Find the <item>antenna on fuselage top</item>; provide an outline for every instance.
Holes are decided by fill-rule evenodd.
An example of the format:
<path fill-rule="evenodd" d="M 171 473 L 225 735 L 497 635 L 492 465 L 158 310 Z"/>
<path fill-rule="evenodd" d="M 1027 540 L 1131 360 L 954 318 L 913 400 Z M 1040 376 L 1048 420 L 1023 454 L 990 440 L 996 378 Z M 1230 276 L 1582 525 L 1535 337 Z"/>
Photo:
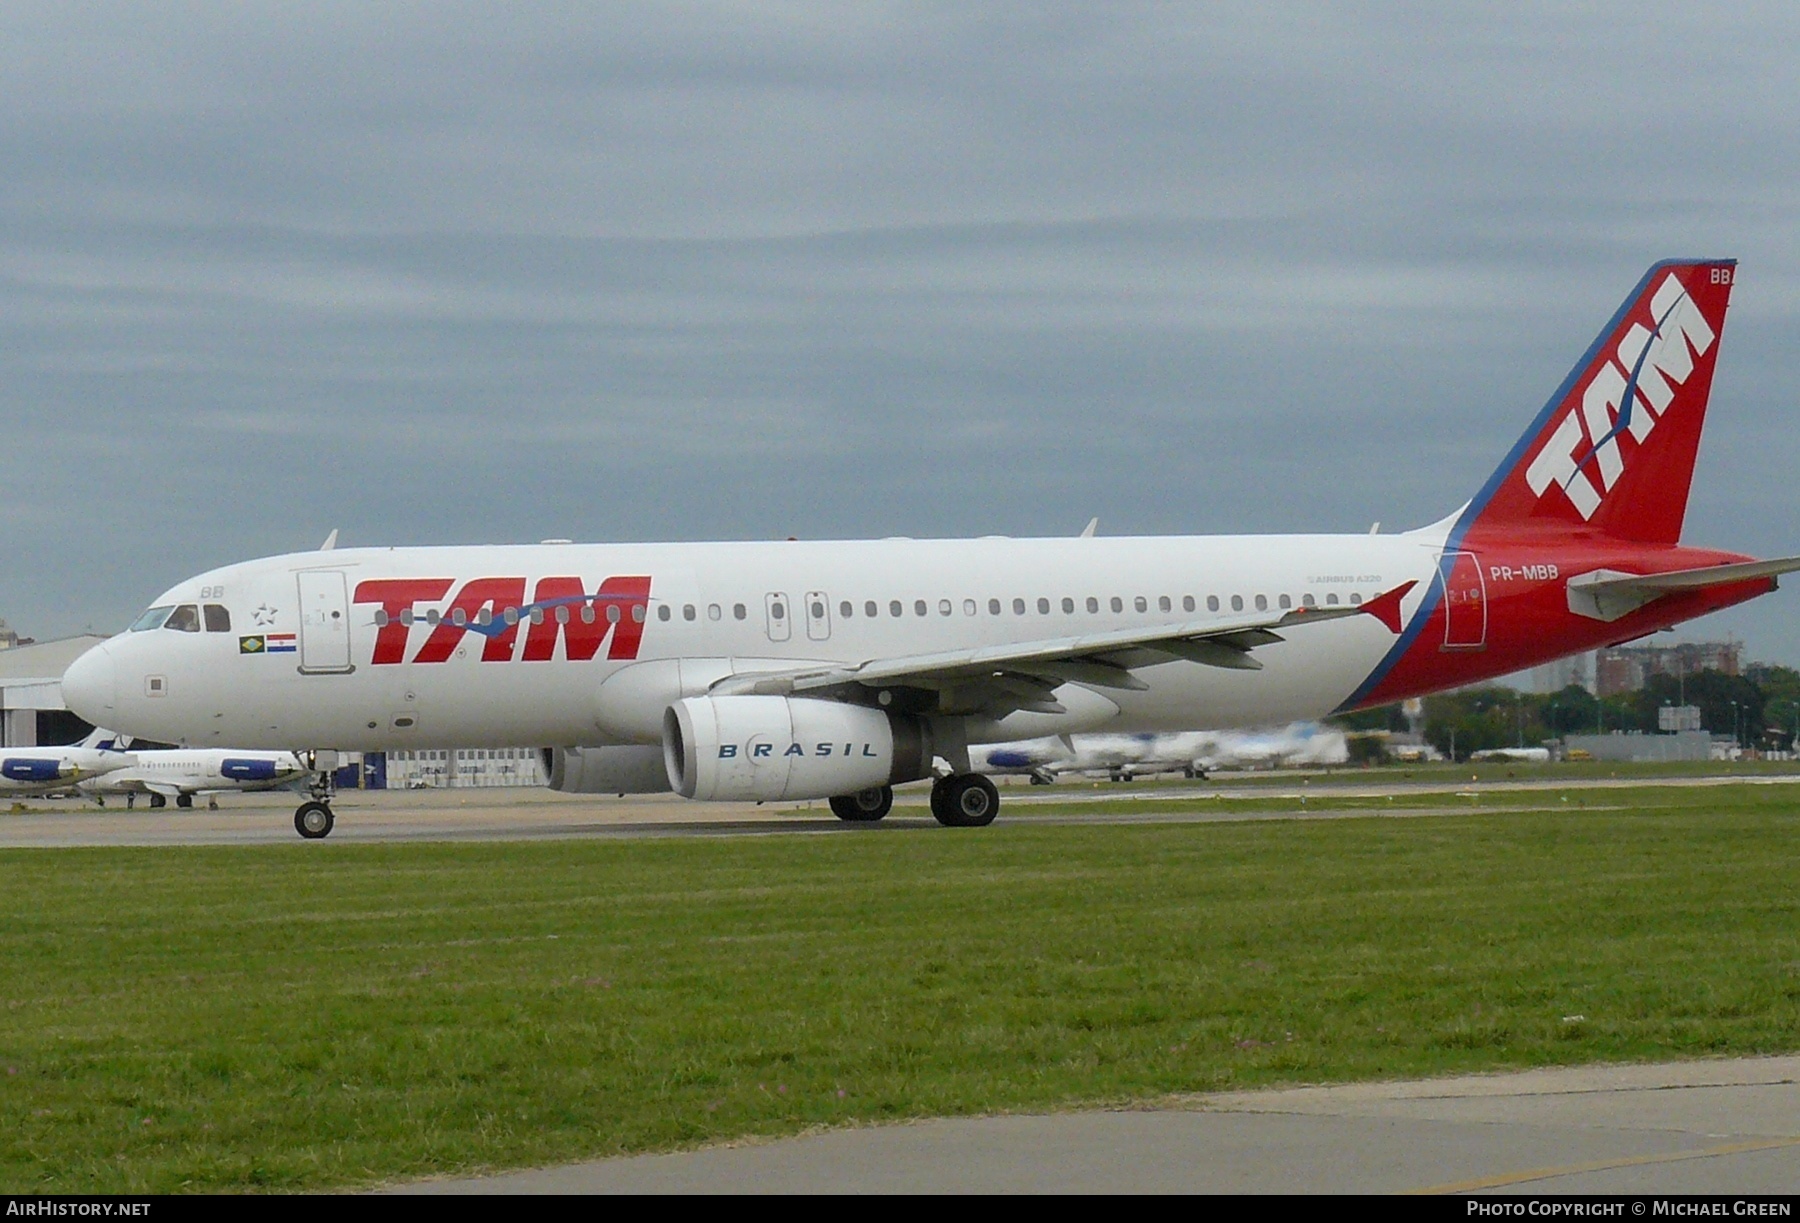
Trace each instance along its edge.
<path fill-rule="evenodd" d="M 318 550 L 323 551 L 330 551 L 335 549 L 338 536 L 338 529 L 334 528 L 329 534 L 320 546 Z"/>
<path fill-rule="evenodd" d="M 1093 538 L 1096 532 L 1098 523 L 1098 516 L 1091 518 L 1080 534 L 1080 538 Z"/>

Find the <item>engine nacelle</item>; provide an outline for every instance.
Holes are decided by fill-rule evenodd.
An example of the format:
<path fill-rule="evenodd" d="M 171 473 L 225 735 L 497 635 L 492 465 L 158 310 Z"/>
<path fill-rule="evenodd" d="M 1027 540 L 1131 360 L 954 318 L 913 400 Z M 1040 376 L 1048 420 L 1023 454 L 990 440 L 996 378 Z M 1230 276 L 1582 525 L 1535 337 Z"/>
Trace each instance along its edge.
<path fill-rule="evenodd" d="M 549 778 L 548 787 L 561 792 L 595 794 L 638 794 L 667 792 L 670 788 L 661 746 L 608 746 L 540 749 L 540 756 Z"/>
<path fill-rule="evenodd" d="M 679 794 L 690 799 L 756 801 L 827 798 L 929 776 L 933 757 L 929 734 L 918 719 L 867 707 L 816 699 L 748 695 L 687 698 L 665 710 L 663 751 L 669 785 Z"/>

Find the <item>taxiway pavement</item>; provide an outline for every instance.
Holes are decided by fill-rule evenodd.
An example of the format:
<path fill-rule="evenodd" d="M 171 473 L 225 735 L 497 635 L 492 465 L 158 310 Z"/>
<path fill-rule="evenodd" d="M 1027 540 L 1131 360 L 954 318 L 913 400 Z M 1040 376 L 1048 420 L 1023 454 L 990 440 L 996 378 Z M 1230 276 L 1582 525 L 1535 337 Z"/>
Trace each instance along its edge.
<path fill-rule="evenodd" d="M 784 1140 L 607 1160 L 484 1178 L 429 1181 L 396 1187 L 389 1192 L 438 1194 L 639 1193 L 1262 1193 L 1793 1194 L 1800 1191 L 1800 1056 L 1535 1070 L 1520 1073 L 1197 1096 L 1163 1108 L 938 1120 L 825 1132 Z"/>

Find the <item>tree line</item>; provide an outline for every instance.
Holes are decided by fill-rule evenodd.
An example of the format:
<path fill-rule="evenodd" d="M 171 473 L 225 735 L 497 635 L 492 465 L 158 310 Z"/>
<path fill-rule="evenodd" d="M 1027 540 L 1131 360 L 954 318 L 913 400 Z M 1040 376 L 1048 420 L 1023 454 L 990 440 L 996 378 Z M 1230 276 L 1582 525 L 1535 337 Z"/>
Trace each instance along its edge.
<path fill-rule="evenodd" d="M 1536 747 L 1568 735 L 1622 731 L 1659 732 L 1659 710 L 1666 706 L 1693 705 L 1700 708 L 1701 725 L 1715 737 L 1734 738 L 1741 747 L 1763 750 L 1791 750 L 1800 726 L 1800 671 L 1782 665 L 1753 664 L 1737 677 L 1710 669 L 1682 676 L 1651 676 L 1644 689 L 1600 699 L 1576 684 L 1550 694 L 1521 693 L 1501 686 L 1472 687 L 1425 698 L 1422 730 L 1426 741 L 1448 756 L 1464 759 L 1473 751 L 1514 747 Z M 1333 720 L 1347 730 L 1409 730 L 1399 704 L 1339 716 Z"/>

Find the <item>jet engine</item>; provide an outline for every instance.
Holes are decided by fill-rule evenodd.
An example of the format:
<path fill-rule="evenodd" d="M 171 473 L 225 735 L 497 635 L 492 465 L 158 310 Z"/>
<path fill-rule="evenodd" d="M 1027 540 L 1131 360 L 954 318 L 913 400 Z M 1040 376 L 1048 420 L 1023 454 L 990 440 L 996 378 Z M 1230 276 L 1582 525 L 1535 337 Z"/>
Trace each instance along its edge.
<path fill-rule="evenodd" d="M 701 800 L 784 800 L 826 798 L 919 779 L 930 775 L 933 756 L 929 732 L 919 719 L 867 707 L 817 699 L 748 695 L 687 698 L 669 706 L 663 716 L 663 752 L 669 785 L 683 797 Z"/>
<path fill-rule="evenodd" d="M 553 747 L 540 749 L 540 758 L 549 777 L 548 787 L 561 792 L 595 794 L 635 794 L 668 792 L 670 786 L 663 760 L 663 749 L 658 746 Z"/>

